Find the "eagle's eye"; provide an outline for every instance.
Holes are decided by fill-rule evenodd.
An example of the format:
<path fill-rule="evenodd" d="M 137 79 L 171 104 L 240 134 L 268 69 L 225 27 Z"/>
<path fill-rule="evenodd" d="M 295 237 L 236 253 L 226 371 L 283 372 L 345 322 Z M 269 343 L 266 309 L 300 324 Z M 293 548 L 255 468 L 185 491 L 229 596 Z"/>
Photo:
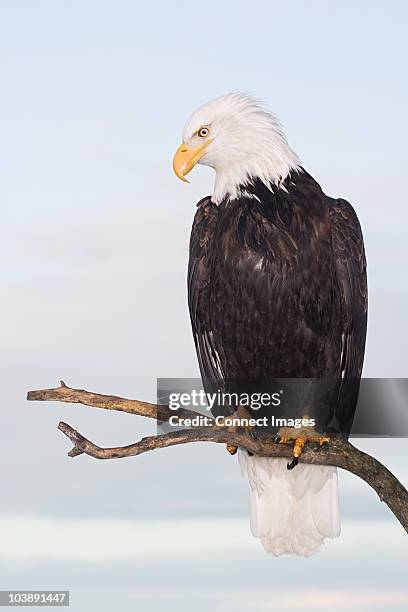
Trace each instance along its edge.
<path fill-rule="evenodd" d="M 198 136 L 202 138 L 204 138 L 208 136 L 209 132 L 209 128 L 205 127 L 201 127 L 198 131 Z"/>

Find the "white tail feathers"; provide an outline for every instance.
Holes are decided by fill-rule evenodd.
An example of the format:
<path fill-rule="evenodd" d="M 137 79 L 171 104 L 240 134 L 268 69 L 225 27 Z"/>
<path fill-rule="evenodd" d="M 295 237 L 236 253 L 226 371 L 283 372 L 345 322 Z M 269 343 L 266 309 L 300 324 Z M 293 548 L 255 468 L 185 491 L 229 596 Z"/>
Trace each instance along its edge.
<path fill-rule="evenodd" d="M 291 471 L 287 470 L 287 460 L 282 458 L 269 458 L 249 456 L 247 452 L 239 450 L 239 461 L 242 472 L 248 476 L 250 487 L 250 521 L 252 534 L 260 539 L 266 552 L 278 556 L 284 554 L 294 554 L 308 557 L 317 551 L 326 537 L 331 538 L 339 537 L 340 531 L 340 520 L 338 490 L 337 468 L 329 466 L 322 466 L 299 464 Z"/>

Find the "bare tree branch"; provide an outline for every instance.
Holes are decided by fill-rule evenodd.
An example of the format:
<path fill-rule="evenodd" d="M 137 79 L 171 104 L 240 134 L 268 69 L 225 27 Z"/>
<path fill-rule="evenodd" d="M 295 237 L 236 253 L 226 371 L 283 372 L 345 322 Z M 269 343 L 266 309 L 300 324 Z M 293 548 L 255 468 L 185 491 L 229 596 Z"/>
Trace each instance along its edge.
<path fill-rule="evenodd" d="M 108 459 L 135 456 L 151 450 L 195 442 L 211 442 L 234 445 L 247 450 L 258 456 L 291 458 L 292 452 L 290 447 L 273 443 L 272 439 L 264 435 L 256 436 L 244 431 L 233 432 L 224 427 L 213 426 L 188 429 L 150 437 L 143 438 L 138 442 L 124 447 L 102 448 L 87 439 L 66 423 L 60 422 L 58 427 L 71 441 L 74 447 L 68 454 L 73 457 L 83 454 L 100 459 Z M 318 465 L 332 465 L 346 470 L 360 477 L 376 491 L 381 501 L 385 502 L 408 533 L 408 492 L 394 475 L 375 458 L 359 450 L 341 437 L 333 437 L 328 445 L 318 450 L 306 447 L 301 457 L 300 462 Z M 60 401 L 70 403 L 77 403 L 109 410 L 115 410 L 166 421 L 175 413 L 167 407 L 145 402 L 69 388 L 62 382 L 59 388 L 30 391 L 27 395 L 27 400 L 48 401 Z M 177 415 L 190 418 L 198 414 L 192 411 L 182 409 L 177 411 Z"/>
<path fill-rule="evenodd" d="M 107 395 L 90 392 L 82 389 L 75 389 L 68 387 L 61 379 L 59 387 L 55 388 L 30 391 L 27 394 L 27 400 L 36 401 L 56 401 L 68 403 L 77 403 L 93 407 L 124 412 L 155 419 L 163 422 L 168 421 L 169 417 L 175 413 L 167 407 L 138 400 L 131 400 L 112 395 Z M 181 417 L 189 418 L 197 415 L 195 412 L 184 409 L 180 409 L 176 413 Z"/>

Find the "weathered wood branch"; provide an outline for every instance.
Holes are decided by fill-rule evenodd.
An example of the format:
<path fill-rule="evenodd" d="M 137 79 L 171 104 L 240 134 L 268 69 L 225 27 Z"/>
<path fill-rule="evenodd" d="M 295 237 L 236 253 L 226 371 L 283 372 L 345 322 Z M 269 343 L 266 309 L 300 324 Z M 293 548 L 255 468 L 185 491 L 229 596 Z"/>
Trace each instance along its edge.
<path fill-rule="evenodd" d="M 67 403 L 77 403 L 102 409 L 119 411 L 163 421 L 168 421 L 169 417 L 175 413 L 167 407 L 138 400 L 131 400 L 112 395 L 108 395 L 90 392 L 82 389 L 74 389 L 69 387 L 61 379 L 59 387 L 48 389 L 29 391 L 27 394 L 27 399 L 33 401 L 57 401 Z M 181 417 L 189 418 L 197 415 L 195 412 L 184 409 L 179 409 L 177 413 Z"/>
<path fill-rule="evenodd" d="M 273 443 L 272 438 L 264 435 L 255 436 L 245 431 L 233 432 L 224 427 L 214 426 L 193 428 L 144 438 L 137 442 L 124 447 L 102 448 L 87 439 L 66 423 L 60 422 L 58 428 L 71 440 L 73 447 L 68 454 L 73 457 L 83 454 L 100 459 L 108 459 L 135 456 L 156 449 L 194 442 L 211 442 L 235 445 L 247 450 L 255 455 L 270 457 L 291 457 L 292 452 L 290 447 Z M 328 445 L 318 450 L 306 447 L 301 457 L 301 462 L 318 465 L 332 465 L 346 470 L 360 477 L 376 491 L 381 501 L 385 502 L 408 533 L 408 492 L 396 477 L 383 465 L 373 457 L 359 450 L 341 437 L 333 437 Z M 109 410 L 115 410 L 152 418 L 166 422 L 174 412 L 165 406 L 108 395 L 104 395 L 71 388 L 61 381 L 61 386 L 57 388 L 31 391 L 27 394 L 27 400 L 46 401 L 60 401 L 70 403 L 77 403 Z M 190 418 L 198 414 L 189 410 L 181 409 L 176 412 L 179 417 Z"/>

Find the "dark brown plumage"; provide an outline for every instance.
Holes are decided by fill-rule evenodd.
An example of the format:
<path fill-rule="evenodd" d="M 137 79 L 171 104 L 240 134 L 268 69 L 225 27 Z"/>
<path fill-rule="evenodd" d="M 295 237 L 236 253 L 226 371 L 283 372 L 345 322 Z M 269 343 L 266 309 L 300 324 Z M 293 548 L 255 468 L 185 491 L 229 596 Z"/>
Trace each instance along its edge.
<path fill-rule="evenodd" d="M 188 279 L 189 308 L 200 369 L 205 387 L 212 381 L 225 386 L 226 381 L 246 380 L 261 381 L 279 378 L 335 379 L 335 399 L 331 400 L 330 414 L 323 417 L 323 429 L 348 433 L 354 414 L 363 362 L 367 319 L 366 267 L 362 234 L 356 214 L 348 201 L 327 197 L 316 182 L 304 169 L 290 173 L 281 186 L 270 190 L 259 180 L 244 188 L 246 194 L 231 202 L 227 199 L 217 206 L 207 197 L 199 202 L 191 234 Z"/>

